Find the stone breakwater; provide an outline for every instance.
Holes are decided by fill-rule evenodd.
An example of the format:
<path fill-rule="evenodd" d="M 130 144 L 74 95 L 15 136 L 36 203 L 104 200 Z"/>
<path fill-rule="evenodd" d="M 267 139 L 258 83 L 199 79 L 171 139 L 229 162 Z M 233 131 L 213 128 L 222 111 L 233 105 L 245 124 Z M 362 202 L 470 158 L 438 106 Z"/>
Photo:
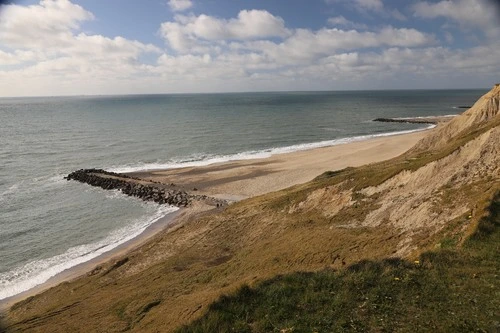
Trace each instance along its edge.
<path fill-rule="evenodd" d="M 427 124 L 435 124 L 438 122 L 434 120 L 422 119 L 408 119 L 388 118 L 377 118 L 372 121 L 379 122 L 387 122 L 404 123 L 408 123 Z"/>
<path fill-rule="evenodd" d="M 455 115 L 450 115 L 452 116 L 437 116 L 419 117 L 397 118 L 379 118 L 373 119 L 373 121 L 378 122 L 390 122 L 401 123 L 424 124 L 436 124 L 449 121 Z"/>
<path fill-rule="evenodd" d="M 147 182 L 147 184 L 141 184 L 142 180 L 131 177 L 127 175 L 107 171 L 100 169 L 81 169 L 71 173 L 64 178 L 68 180 L 74 180 L 108 190 L 118 190 L 127 195 L 136 197 L 146 201 L 153 201 L 159 204 L 167 204 L 179 207 L 186 207 L 194 200 L 202 200 L 215 206 L 220 207 L 227 205 L 226 201 L 202 195 L 192 195 L 181 189 L 176 189 L 174 184 L 167 185 L 157 182 Z"/>

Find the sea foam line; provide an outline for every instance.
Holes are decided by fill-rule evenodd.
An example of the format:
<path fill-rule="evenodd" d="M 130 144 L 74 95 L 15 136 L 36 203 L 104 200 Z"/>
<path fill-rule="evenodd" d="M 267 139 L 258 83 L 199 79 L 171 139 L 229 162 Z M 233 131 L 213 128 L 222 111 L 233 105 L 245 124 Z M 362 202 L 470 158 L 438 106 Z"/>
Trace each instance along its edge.
<path fill-rule="evenodd" d="M 0 300 L 16 295 L 42 284 L 57 274 L 75 266 L 97 257 L 138 236 L 149 226 L 168 214 L 172 213 L 179 208 L 165 205 L 161 205 L 153 216 L 148 219 L 138 219 L 131 225 L 115 230 L 102 240 L 94 243 L 82 245 L 70 248 L 64 253 L 50 258 L 33 261 L 5 273 L 0 273 Z"/>
<path fill-rule="evenodd" d="M 444 118 L 448 118 L 455 117 L 458 115 L 456 114 L 446 114 L 448 115 L 430 116 L 425 116 L 407 117 L 400 117 L 390 118 L 393 119 L 403 120 L 420 119 L 425 119 Z"/>
<path fill-rule="evenodd" d="M 260 150 L 243 152 L 229 155 L 206 155 L 202 158 L 198 159 L 192 158 L 187 158 L 184 160 L 173 160 L 162 163 L 145 163 L 133 165 L 110 167 L 105 170 L 120 173 L 125 173 L 138 171 L 161 170 L 189 167 L 207 166 L 212 164 L 232 161 L 256 159 L 263 158 L 267 158 L 274 155 L 295 152 L 344 144 L 355 142 L 364 141 L 375 138 L 393 136 L 418 132 L 434 128 L 436 125 L 432 124 L 423 128 L 393 132 L 389 132 L 351 137 L 323 141 L 317 142 L 300 144 L 284 147 L 271 148 Z"/>

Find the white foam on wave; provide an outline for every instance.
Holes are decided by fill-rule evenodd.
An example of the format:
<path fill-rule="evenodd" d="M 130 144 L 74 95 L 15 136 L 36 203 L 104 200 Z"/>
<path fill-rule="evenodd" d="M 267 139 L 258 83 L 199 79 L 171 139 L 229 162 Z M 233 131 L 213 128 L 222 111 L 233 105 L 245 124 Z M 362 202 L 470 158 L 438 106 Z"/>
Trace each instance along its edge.
<path fill-rule="evenodd" d="M 77 246 L 70 248 L 65 253 L 46 259 L 38 260 L 30 262 L 22 266 L 5 273 L 0 273 L 0 300 L 13 296 L 28 290 L 45 282 L 57 274 L 77 265 L 88 261 L 99 256 L 136 237 L 142 233 L 146 228 L 168 214 L 178 210 L 179 208 L 163 205 L 158 207 L 154 215 L 149 218 L 135 220 L 132 224 L 114 231 L 100 241 L 94 243 Z"/>
<path fill-rule="evenodd" d="M 339 128 L 324 127 L 320 129 L 323 129 L 321 130 L 332 132 L 343 132 L 346 130 Z"/>
<path fill-rule="evenodd" d="M 111 199 L 125 199 L 132 198 L 120 191 L 122 190 L 116 189 L 112 189 L 114 190 L 109 190 L 105 192 L 105 194 L 106 198 Z M 133 198 L 133 199 L 137 200 L 137 198 Z"/>
<path fill-rule="evenodd" d="M 401 117 L 391 118 L 394 119 L 403 120 L 420 119 L 431 119 L 445 117 L 455 117 L 458 115 L 456 114 L 448 114 L 448 115 L 430 116 L 426 116 L 408 117 Z"/>
<path fill-rule="evenodd" d="M 20 186 L 22 185 L 24 181 L 21 181 L 10 186 L 4 191 L 0 193 L 0 202 L 2 202 L 7 199 L 16 195 L 16 194 L 19 190 Z"/>
<path fill-rule="evenodd" d="M 23 182 L 22 180 L 21 182 L 13 184 L 14 185 L 9 186 L 9 188 L 0 194 L 1 196 L 9 194 L 14 193 L 19 189 L 19 187 Z"/>
<path fill-rule="evenodd" d="M 61 186 L 66 182 L 64 178 L 64 174 L 59 174 L 55 175 L 36 177 L 29 179 L 21 180 L 21 181 L 10 186 L 4 191 L 0 193 L 0 202 L 14 198 L 18 197 L 22 193 L 21 195 L 25 195 L 25 194 L 38 191 L 42 188 L 52 187 L 57 186 Z"/>
<path fill-rule="evenodd" d="M 24 179 L 10 186 L 7 190 L 0 194 L 1 195 L 16 192 L 20 190 L 24 190 L 32 188 L 34 186 L 50 186 L 58 184 L 63 184 L 65 181 L 64 177 L 65 175 L 61 173 L 61 174 L 52 175 L 29 178 Z"/>
<path fill-rule="evenodd" d="M 46 179 L 49 184 L 61 184 L 66 183 L 66 180 L 63 178 L 67 175 L 62 173 L 60 174 L 59 174 L 51 176 L 47 179 Z"/>
<path fill-rule="evenodd" d="M 336 139 L 317 142 L 300 144 L 284 147 L 279 147 L 266 149 L 255 151 L 250 151 L 228 155 L 202 155 L 205 157 L 198 159 L 192 158 L 168 161 L 164 163 L 145 163 L 123 166 L 107 168 L 108 171 L 121 173 L 125 173 L 138 171 L 159 170 L 172 169 L 176 168 L 205 166 L 213 164 L 232 161 L 265 158 L 269 157 L 273 155 L 288 153 L 332 146 L 354 142 L 363 141 L 375 138 L 392 136 L 412 133 L 427 130 L 435 127 L 436 125 L 432 124 L 423 128 L 393 132 L 389 132 L 374 134 L 351 137 Z"/>

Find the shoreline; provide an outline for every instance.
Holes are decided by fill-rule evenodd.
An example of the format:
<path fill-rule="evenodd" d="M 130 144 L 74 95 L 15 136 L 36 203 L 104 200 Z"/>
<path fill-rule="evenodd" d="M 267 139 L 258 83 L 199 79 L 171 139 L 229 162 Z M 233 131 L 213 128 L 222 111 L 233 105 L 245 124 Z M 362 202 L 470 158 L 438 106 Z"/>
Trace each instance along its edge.
<path fill-rule="evenodd" d="M 434 127 L 429 127 L 404 133 L 384 134 L 357 141 L 342 142 L 327 146 L 274 154 L 267 157 L 226 161 L 199 166 L 189 166 L 178 168 L 128 172 L 138 178 L 171 183 L 170 179 L 175 179 L 175 183 L 194 190 L 198 194 L 204 194 L 231 201 L 237 201 L 310 181 L 324 172 L 337 170 L 347 167 L 353 167 L 377 162 L 395 157 L 407 151 Z M 45 282 L 19 294 L 0 300 L 0 311 L 7 310 L 16 303 L 36 295 L 61 283 L 75 279 L 92 271 L 95 267 L 121 257 L 143 245 L 161 232 L 165 232 L 179 223 L 181 214 L 192 215 L 197 213 L 189 207 L 168 214 L 146 228 L 142 233 L 111 250 L 83 263 L 77 265 L 55 275 Z"/>
<path fill-rule="evenodd" d="M 34 287 L 15 295 L 0 300 L 0 311 L 6 311 L 15 304 L 45 291 L 66 281 L 70 281 L 88 273 L 98 266 L 110 261 L 114 260 L 141 246 L 151 239 L 160 232 L 167 230 L 175 225 L 176 219 L 185 209 L 180 209 L 176 211 L 168 213 L 149 226 L 141 233 L 137 236 L 121 244 L 107 252 L 101 254 L 96 257 L 60 272 L 50 278 L 46 281 Z"/>
<path fill-rule="evenodd" d="M 180 168 L 140 171 L 130 172 L 126 174 L 140 179 L 165 183 L 175 183 L 187 190 L 196 190 L 197 194 L 210 196 L 220 199 L 231 201 L 237 201 L 283 189 L 310 181 L 325 172 L 338 170 L 348 167 L 354 167 L 386 160 L 403 154 L 435 127 L 425 130 L 402 134 L 383 136 L 368 139 L 329 146 L 278 154 L 262 158 L 227 161 L 200 166 L 188 166 Z"/>
<path fill-rule="evenodd" d="M 415 129 L 363 135 L 348 137 L 343 137 L 335 139 L 307 143 L 297 144 L 289 146 L 269 148 L 252 151 L 244 151 L 239 153 L 217 156 L 217 155 L 205 160 L 183 161 L 158 164 L 145 164 L 138 166 L 110 167 L 105 171 L 129 175 L 133 175 L 137 173 L 159 171 L 184 168 L 189 167 L 204 167 L 216 164 L 233 162 L 238 161 L 251 161 L 257 159 L 264 159 L 279 155 L 315 150 L 315 149 L 326 148 L 335 146 L 367 141 L 374 139 L 405 135 L 416 133 L 426 132 L 451 119 L 451 117 L 441 122 L 425 123 L 418 122 L 413 124 L 425 125 L 427 126 Z"/>

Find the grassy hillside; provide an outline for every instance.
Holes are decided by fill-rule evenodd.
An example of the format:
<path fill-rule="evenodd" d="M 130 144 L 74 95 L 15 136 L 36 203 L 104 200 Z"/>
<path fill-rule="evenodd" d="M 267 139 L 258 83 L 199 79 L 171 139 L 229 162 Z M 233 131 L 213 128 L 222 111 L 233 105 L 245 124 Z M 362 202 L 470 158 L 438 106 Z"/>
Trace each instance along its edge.
<path fill-rule="evenodd" d="M 315 273 L 296 273 L 277 277 L 252 287 L 246 285 L 234 294 L 222 297 L 212 305 L 204 316 L 190 325 L 180 329 L 177 333 L 200 332 L 390 332 L 394 331 L 403 332 L 497 332 L 500 328 L 500 194 L 497 193 L 489 208 L 489 215 L 480 220 L 477 231 L 465 242 L 464 247 L 426 252 L 413 262 L 397 259 L 388 259 L 377 261 L 362 261 L 341 271 L 325 270 Z"/>
<path fill-rule="evenodd" d="M 168 332 L 199 318 L 210 310 L 204 320 L 186 330 L 244 331 L 301 330 L 361 330 L 371 326 L 377 331 L 418 327 L 454 330 L 471 326 L 491 328 L 497 315 L 487 310 L 498 308 L 498 235 L 496 231 L 486 238 L 483 231 L 498 224 L 498 195 L 492 199 L 500 189 L 500 86 L 496 87 L 469 110 L 446 125 L 430 132 L 428 137 L 407 153 L 389 161 L 327 173 L 308 183 L 239 202 L 222 211 L 207 213 L 203 207 L 192 207 L 182 213 L 176 225 L 120 258 L 97 267 L 87 275 L 59 285 L 13 306 L 7 314 L 8 331 L 53 332 Z M 238 293 L 211 306 L 223 293 L 232 295 L 243 285 L 258 286 L 254 289 L 246 287 Z M 493 212 L 488 220 L 481 219 L 487 209 Z M 480 232 L 469 241 L 465 241 L 477 228 Z M 432 250 L 419 258 L 421 252 Z"/>

